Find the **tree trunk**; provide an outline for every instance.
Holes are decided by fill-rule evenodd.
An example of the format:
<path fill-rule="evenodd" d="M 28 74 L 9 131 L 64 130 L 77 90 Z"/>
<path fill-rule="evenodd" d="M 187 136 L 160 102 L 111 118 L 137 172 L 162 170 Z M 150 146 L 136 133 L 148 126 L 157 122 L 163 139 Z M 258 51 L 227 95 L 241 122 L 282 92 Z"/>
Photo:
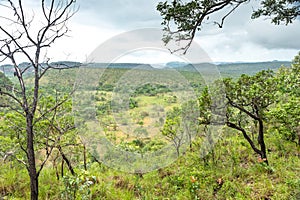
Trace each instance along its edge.
<path fill-rule="evenodd" d="M 36 170 L 35 156 L 34 147 L 34 137 L 32 121 L 33 121 L 33 116 L 29 114 L 29 115 L 26 116 L 27 128 L 26 130 L 27 134 L 27 157 L 29 166 L 28 167 L 28 171 L 30 178 L 31 200 L 37 200 L 38 198 L 38 178 Z"/>
<path fill-rule="evenodd" d="M 64 159 L 62 159 L 61 164 L 61 177 L 64 177 Z"/>
<path fill-rule="evenodd" d="M 68 167 L 69 170 L 74 177 L 75 173 L 75 172 L 72 166 L 70 161 L 69 160 L 63 152 L 61 146 L 59 146 L 58 149 L 63 159 L 66 163 Z"/>
<path fill-rule="evenodd" d="M 262 120 L 258 120 L 259 122 L 259 127 L 258 142 L 261 148 L 261 158 L 268 166 L 268 162 L 266 150 L 266 146 L 264 140 L 264 129 L 263 122 Z"/>
<path fill-rule="evenodd" d="M 298 126 L 297 129 L 297 133 L 296 134 L 298 138 L 298 144 L 300 147 L 300 126 Z"/>
<path fill-rule="evenodd" d="M 87 146 L 83 145 L 84 150 L 83 148 L 84 152 L 83 151 L 84 160 L 84 168 L 86 172 L 87 170 L 87 163 L 86 158 L 87 160 L 86 155 L 86 147 Z"/>

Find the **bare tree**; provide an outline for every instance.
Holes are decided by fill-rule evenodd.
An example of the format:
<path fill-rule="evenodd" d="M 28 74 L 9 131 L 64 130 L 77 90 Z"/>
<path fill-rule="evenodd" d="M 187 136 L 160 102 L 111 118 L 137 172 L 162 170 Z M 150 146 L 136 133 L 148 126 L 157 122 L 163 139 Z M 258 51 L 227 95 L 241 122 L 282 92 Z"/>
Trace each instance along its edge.
<path fill-rule="evenodd" d="M 31 199 L 38 199 L 38 179 L 40 172 L 49 156 L 48 156 L 37 171 L 36 154 L 34 146 L 36 134 L 34 128 L 38 121 L 44 119 L 47 113 L 52 112 L 65 102 L 66 98 L 57 103 L 53 106 L 37 116 L 37 109 L 39 108 L 40 86 L 40 81 L 49 69 L 63 69 L 73 67 L 63 64 L 51 64 L 46 52 L 49 47 L 59 39 L 66 35 L 68 31 L 67 23 L 77 10 L 74 0 L 48 0 L 50 1 L 40 0 L 41 6 L 40 12 L 34 12 L 34 14 L 28 14 L 22 0 L 4 0 L 0 2 L 1 9 L 6 11 L 0 13 L 0 61 L 10 62 L 14 71 L 14 75 L 18 81 L 18 87 L 11 90 L 1 90 L 1 94 L 7 96 L 16 103 L 9 107 L 16 111 L 26 119 L 26 141 L 24 146 L 21 145 L 21 149 L 25 152 L 27 158 L 24 163 L 30 176 Z M 29 72 L 33 73 L 33 86 L 32 91 L 27 84 L 24 79 L 24 75 Z M 27 63 L 26 65 L 19 65 L 21 59 Z"/>

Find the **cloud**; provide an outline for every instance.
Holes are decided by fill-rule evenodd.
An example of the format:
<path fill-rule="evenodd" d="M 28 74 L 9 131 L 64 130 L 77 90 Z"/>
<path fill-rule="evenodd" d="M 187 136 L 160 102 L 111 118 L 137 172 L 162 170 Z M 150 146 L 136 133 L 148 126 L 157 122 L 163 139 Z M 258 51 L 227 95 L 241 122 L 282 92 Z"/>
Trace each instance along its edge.
<path fill-rule="evenodd" d="M 295 21 L 294 23 L 287 26 L 283 25 L 279 25 L 277 26 L 272 24 L 268 21 L 265 21 L 261 19 L 260 20 L 256 20 L 249 24 L 247 28 L 249 39 L 250 40 L 255 43 L 267 48 L 272 49 L 300 49 L 300 42 L 299 38 L 300 30 L 300 21 Z"/>
<path fill-rule="evenodd" d="M 254 19 L 250 19 L 254 8 L 258 8 L 257 1 L 252 4 L 246 4 L 242 6 L 229 16 L 225 22 L 223 28 L 221 29 L 211 23 L 204 26 L 201 32 L 197 34 L 195 41 L 203 48 L 214 61 L 254 61 L 277 60 L 291 60 L 297 53 L 300 49 L 300 40 L 297 39 L 300 32 L 300 21 L 296 21 L 292 24 L 288 26 L 278 26 L 271 24 L 270 20 L 262 19 L 264 18 Z M 225 12 L 216 14 L 210 19 L 215 20 L 220 19 Z"/>
<path fill-rule="evenodd" d="M 151 1 L 147 0 L 115 0 L 111 1 L 103 0 L 82 0 L 79 2 L 80 6 L 80 12 L 82 12 L 93 17 L 92 21 L 96 26 L 98 21 L 105 21 L 115 27 L 115 28 L 128 30 L 129 29 L 135 28 L 156 27 L 160 26 L 160 15 L 156 10 L 156 6 L 160 0 Z"/>
<path fill-rule="evenodd" d="M 250 3 L 242 5 L 233 13 L 228 18 L 225 22 L 224 27 L 221 29 L 212 23 L 214 20 L 221 19 L 226 10 L 211 17 L 211 23 L 205 24 L 200 32 L 198 32 L 195 40 L 200 46 L 214 61 L 246 61 L 279 60 L 291 60 L 297 53 L 300 49 L 300 41 L 298 38 L 300 31 L 300 22 L 299 20 L 288 26 L 276 26 L 271 24 L 269 20 L 259 19 L 251 20 L 251 15 L 254 9 L 259 6 L 259 2 L 255 1 L 250 1 Z M 68 24 L 70 29 L 69 36 L 57 41 L 48 51 L 49 56 L 56 60 L 67 59 L 72 60 L 83 61 L 98 46 L 119 34 L 141 28 L 155 28 L 162 29 L 161 23 L 162 19 L 158 11 L 156 11 L 156 6 L 160 0 L 99 0 L 78 0 L 79 11 L 75 15 Z M 26 5 L 29 16 L 38 8 L 40 12 L 40 3 L 34 0 L 27 0 Z M 153 42 L 153 39 L 157 40 L 157 36 L 149 35 L 135 35 L 138 39 Z M 139 61 L 141 61 L 143 56 L 139 53 L 132 56 L 131 61 L 135 55 L 139 56 Z M 162 60 L 163 56 L 156 56 L 158 64 Z M 145 60 L 151 60 L 149 54 L 145 53 Z"/>
<path fill-rule="evenodd" d="M 200 46 L 214 61 L 248 61 L 279 60 L 291 60 L 297 53 L 300 48 L 300 42 L 297 38 L 300 32 L 299 20 L 290 26 L 276 26 L 271 24 L 270 21 L 259 19 L 252 20 L 251 17 L 253 10 L 259 7 L 259 2 L 251 1 L 241 6 L 229 16 L 225 22 L 224 27 L 221 29 L 212 23 L 215 20 L 220 20 L 227 10 L 225 10 L 211 17 L 211 23 L 205 24 L 202 30 L 197 35 L 195 40 Z M 75 16 L 75 22 L 79 25 L 83 25 L 87 32 L 86 36 L 87 40 L 86 44 L 82 43 L 82 47 L 86 46 L 90 46 L 90 51 L 92 51 L 96 44 L 99 45 L 114 36 L 127 31 L 131 31 L 135 29 L 153 27 L 161 29 L 161 22 L 162 20 L 158 11 L 156 11 L 156 6 L 160 0 L 151 1 L 147 0 L 116 0 L 112 1 L 98 0 L 79 0 L 80 10 Z M 97 37 L 93 41 L 87 42 L 96 36 L 89 32 L 96 29 L 101 38 Z M 151 43 L 152 35 L 137 35 L 136 37 L 143 37 Z M 149 56 L 145 53 L 144 59 L 148 60 Z M 139 53 L 139 62 L 143 59 Z M 133 54 L 130 59 L 127 57 L 131 62 L 133 59 Z M 121 60 L 126 61 L 126 57 Z M 108 31 L 111 35 L 107 35 Z"/>

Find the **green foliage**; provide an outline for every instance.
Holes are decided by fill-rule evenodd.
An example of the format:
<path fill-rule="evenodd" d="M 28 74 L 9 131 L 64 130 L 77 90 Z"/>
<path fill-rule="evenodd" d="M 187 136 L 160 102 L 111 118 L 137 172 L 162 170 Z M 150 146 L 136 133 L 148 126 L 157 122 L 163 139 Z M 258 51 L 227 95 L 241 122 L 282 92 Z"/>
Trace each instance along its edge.
<path fill-rule="evenodd" d="M 180 156 L 180 147 L 183 145 L 185 138 L 186 140 L 184 132 L 182 125 L 183 125 L 182 121 L 181 113 L 182 115 L 182 111 L 180 108 L 176 107 L 175 106 L 172 110 L 167 113 L 167 116 L 165 122 L 161 131 L 163 136 L 165 136 L 174 146 L 176 150 L 177 154 L 177 156 Z"/>
<path fill-rule="evenodd" d="M 119 144 L 118 147 L 126 151 L 133 152 L 141 153 L 154 152 L 164 147 L 165 143 L 165 142 L 158 140 L 140 139 L 136 139 L 130 142 L 126 142 L 124 141 Z"/>
<path fill-rule="evenodd" d="M 181 132 L 180 126 L 181 122 L 181 111 L 178 107 L 174 107 L 173 110 L 167 113 L 167 117 L 164 125 L 162 130 L 162 134 L 167 137 L 173 140 L 174 139 L 176 138 L 178 134 L 181 134 L 178 132 Z"/>
<path fill-rule="evenodd" d="M 129 100 L 129 107 L 130 109 L 137 108 L 138 107 L 138 103 L 135 99 L 131 98 Z"/>
<path fill-rule="evenodd" d="M 135 96 L 140 95 L 152 96 L 156 96 L 158 94 L 163 93 L 167 93 L 172 91 L 167 87 L 168 86 L 157 84 L 152 84 L 148 83 L 146 84 L 145 84 L 136 88 L 134 92 L 134 94 Z"/>
<path fill-rule="evenodd" d="M 272 129 L 278 131 L 282 137 L 288 140 L 293 141 L 297 139 L 300 145 L 300 106 L 299 108 L 300 102 L 300 59 L 299 53 L 295 58 L 290 69 L 285 67 L 280 69 L 277 74 L 277 91 L 276 95 L 277 103 L 272 108 L 268 117 L 273 124 Z"/>
<path fill-rule="evenodd" d="M 12 101 L 11 102 L 7 96 L 3 95 L 4 92 L 11 92 L 13 88 L 13 84 L 10 79 L 5 76 L 5 74 L 0 71 L 0 110 L 2 106 L 3 107 L 9 107 L 11 104 L 11 107 L 14 103 Z"/>
<path fill-rule="evenodd" d="M 8 89 L 12 87 L 13 84 L 12 83 L 9 78 L 6 77 L 4 73 L 0 72 L 0 87 L 2 91 L 3 89 L 3 91 Z"/>
<path fill-rule="evenodd" d="M 215 151 L 216 161 L 213 163 L 209 154 L 208 157 L 209 162 L 205 164 L 199 157 L 199 153 L 196 149 L 194 152 L 187 152 L 185 156 L 179 158 L 176 162 L 169 166 L 143 175 L 143 178 L 138 178 L 134 175 L 114 170 L 96 162 L 90 163 L 87 172 L 76 169 L 77 176 L 67 174 L 64 179 L 56 180 L 52 166 L 46 168 L 42 173 L 40 179 L 40 183 L 41 199 L 65 199 L 67 194 L 70 200 L 76 190 L 76 195 L 75 199 L 83 199 L 87 197 L 91 199 L 123 199 L 127 200 L 138 199 L 162 199 L 166 198 L 175 199 L 251 199 L 259 199 L 268 198 L 276 200 L 287 199 L 297 199 L 300 190 L 299 169 L 300 162 L 297 156 L 299 152 L 295 145 L 285 140 L 279 140 L 284 150 L 279 150 L 273 142 L 278 140 L 277 135 L 268 135 L 267 140 L 272 151 L 269 156 L 272 163 L 273 173 L 268 173 L 268 167 L 254 159 L 249 148 L 240 144 L 245 140 L 234 134 L 228 129 L 222 139 L 216 144 Z M 20 170 L 15 163 L 13 168 L 10 167 L 11 163 L 1 163 L 0 178 L 0 193 L 4 198 L 13 199 L 23 199 L 29 196 L 27 173 L 24 169 Z"/>
<path fill-rule="evenodd" d="M 101 103 L 97 105 L 97 115 L 101 115 L 108 114 L 111 112 L 111 106 L 109 102 L 103 102 L 105 103 Z"/>
<path fill-rule="evenodd" d="M 198 99 L 199 103 L 199 119 L 198 119 L 200 124 L 204 124 L 206 125 L 210 124 L 211 120 L 211 114 L 212 116 L 211 110 L 212 100 L 211 100 L 209 92 L 207 87 L 205 87 L 200 96 Z"/>
<path fill-rule="evenodd" d="M 91 192 L 90 187 L 96 183 L 96 177 L 94 176 L 89 175 L 88 172 L 84 171 L 80 171 L 80 173 L 77 173 L 75 176 L 66 174 L 62 179 L 63 182 L 65 187 L 60 196 L 64 199 L 73 200 L 78 199 L 87 200 L 91 198 Z"/>
<path fill-rule="evenodd" d="M 104 84 L 100 82 L 98 87 L 97 90 L 100 91 L 107 91 L 107 92 L 115 90 L 114 89 L 114 85 L 110 84 Z"/>
<path fill-rule="evenodd" d="M 205 88 L 199 98 L 200 116 L 199 120 L 201 124 L 205 125 L 205 127 L 213 122 L 212 116 L 223 116 L 225 119 L 225 124 L 229 127 L 241 132 L 243 136 L 255 152 L 260 155 L 263 160 L 267 162 L 266 151 L 266 146 L 264 140 L 266 116 L 270 107 L 275 101 L 275 93 L 274 88 L 276 88 L 276 80 L 272 71 L 268 70 L 269 71 L 262 71 L 252 76 L 243 74 L 239 79 L 235 80 L 231 78 L 226 78 L 222 81 L 216 81 L 216 87 L 212 89 L 209 94 L 208 88 Z M 223 100 L 226 102 L 226 113 L 218 109 L 218 107 L 224 107 L 225 103 L 212 102 L 212 98 L 222 100 L 222 96 L 217 96 L 222 94 L 227 98 Z M 258 148 L 254 139 L 254 134 L 257 134 L 259 148 Z"/>
<path fill-rule="evenodd" d="M 193 176 L 191 176 L 190 179 L 189 190 L 191 195 L 191 199 L 195 200 L 199 200 L 200 198 L 198 194 L 199 194 L 200 190 L 200 185 L 197 179 Z"/>
<path fill-rule="evenodd" d="M 183 46 L 179 46 L 175 51 L 179 51 L 182 50 L 185 54 L 192 42 L 196 34 L 196 32 L 202 29 L 203 25 L 213 23 L 222 28 L 226 19 L 239 7 L 242 5 L 247 4 L 248 0 L 217 0 L 213 1 L 209 0 L 187 0 L 189 1 L 174 0 L 170 1 L 166 0 L 161 2 L 157 5 L 157 9 L 160 13 L 162 17 L 162 22 L 164 34 L 162 39 L 166 45 L 172 41 L 176 42 L 183 41 Z M 299 0 L 263 0 L 259 9 L 253 12 L 252 18 L 257 18 L 263 16 L 271 17 L 273 23 L 277 25 L 281 23 L 290 24 L 300 15 L 300 11 Z M 219 15 L 214 15 L 219 12 Z"/>
<path fill-rule="evenodd" d="M 226 94 L 227 98 L 233 101 L 237 105 L 243 106 L 244 108 L 251 107 L 253 108 L 256 107 L 259 112 L 258 114 L 264 116 L 264 111 L 268 106 L 274 102 L 275 95 L 274 90 L 276 83 L 273 77 L 274 72 L 270 71 L 262 71 L 253 76 L 243 75 L 235 82 L 231 79 L 225 79 L 224 83 L 226 88 Z"/>
<path fill-rule="evenodd" d="M 282 137 L 283 137 L 287 140 L 294 141 L 297 139 L 297 135 L 299 131 L 300 123 L 300 98 L 291 97 L 288 102 L 284 103 L 277 104 L 276 106 L 272 108 L 269 114 L 270 121 L 271 119 L 272 121 L 273 126 L 272 128 L 278 131 Z"/>
<path fill-rule="evenodd" d="M 300 7 L 299 5 L 300 1 L 298 0 L 265 0 L 261 2 L 261 7 L 252 14 L 252 18 L 257 18 L 263 16 L 267 16 L 272 18 L 272 23 L 278 25 L 281 23 L 285 23 L 283 24 L 287 25 L 293 22 L 300 14 Z"/>
<path fill-rule="evenodd" d="M 0 195 L 2 199 L 2 197 L 6 197 L 9 199 L 20 199 L 24 198 L 28 199 L 29 197 L 29 192 L 28 187 L 29 181 L 27 177 L 27 171 L 21 166 L 16 162 L 11 161 L 6 163 L 2 162 L 1 161 L 0 167 L 1 165 L 0 176 Z"/>

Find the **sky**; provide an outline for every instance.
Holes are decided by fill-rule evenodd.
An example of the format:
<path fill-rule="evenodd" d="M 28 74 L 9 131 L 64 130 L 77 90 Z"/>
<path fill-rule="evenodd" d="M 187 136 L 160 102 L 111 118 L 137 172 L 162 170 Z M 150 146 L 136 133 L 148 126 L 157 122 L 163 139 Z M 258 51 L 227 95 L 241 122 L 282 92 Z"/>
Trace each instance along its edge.
<path fill-rule="evenodd" d="M 184 61 L 185 57 L 172 55 L 162 46 L 157 48 L 156 44 L 161 42 L 161 35 L 148 33 L 143 29 L 150 30 L 157 30 L 157 32 L 162 29 L 162 19 L 159 13 L 156 9 L 159 0 L 78 0 L 77 3 L 79 10 L 68 23 L 70 31 L 67 37 L 58 40 L 47 52 L 48 56 L 53 60 L 70 60 L 82 62 L 86 62 L 97 49 L 102 48 L 101 53 L 107 53 L 105 47 L 116 48 L 116 41 L 122 40 L 125 46 L 132 43 L 137 43 L 134 38 L 143 38 L 143 43 L 124 48 L 117 52 L 112 53 L 115 57 L 109 59 L 114 62 L 162 63 L 173 61 Z M 284 60 L 291 61 L 300 49 L 300 42 L 299 38 L 300 28 L 300 20 L 295 21 L 294 23 L 288 26 L 282 25 L 276 26 L 270 23 L 268 19 L 263 18 L 252 20 L 251 17 L 252 10 L 258 6 L 256 1 L 250 1 L 252 2 L 242 6 L 233 13 L 226 21 L 222 29 L 212 24 L 205 24 L 200 32 L 198 32 L 194 41 L 195 45 L 203 50 L 210 61 L 215 62 L 234 62 L 241 61 L 250 62 L 280 60 Z M 33 0 L 26 0 L 27 10 L 34 12 L 37 17 L 38 15 L 35 9 L 39 9 L 39 1 Z M 220 17 L 220 14 L 216 14 L 212 19 Z M 143 36 L 137 35 L 140 31 Z M 155 45 L 151 46 L 152 41 Z"/>

